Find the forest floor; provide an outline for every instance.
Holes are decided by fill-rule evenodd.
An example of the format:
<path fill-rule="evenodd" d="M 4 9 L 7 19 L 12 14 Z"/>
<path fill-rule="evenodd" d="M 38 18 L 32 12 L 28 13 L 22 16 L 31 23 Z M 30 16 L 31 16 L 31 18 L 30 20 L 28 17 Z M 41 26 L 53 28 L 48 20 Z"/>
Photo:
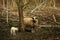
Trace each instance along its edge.
<path fill-rule="evenodd" d="M 46 28 L 43 27 L 38 30 L 38 31 L 33 33 L 29 32 L 18 32 L 16 36 L 11 36 L 11 35 L 9 31 L 9 30 L 7 31 L 3 30 L 5 31 L 1 30 L 0 31 L 0 40 L 60 40 L 60 28 L 56 27 L 54 28 L 50 27 L 52 28 L 48 27 L 50 28 L 46 27 Z"/>

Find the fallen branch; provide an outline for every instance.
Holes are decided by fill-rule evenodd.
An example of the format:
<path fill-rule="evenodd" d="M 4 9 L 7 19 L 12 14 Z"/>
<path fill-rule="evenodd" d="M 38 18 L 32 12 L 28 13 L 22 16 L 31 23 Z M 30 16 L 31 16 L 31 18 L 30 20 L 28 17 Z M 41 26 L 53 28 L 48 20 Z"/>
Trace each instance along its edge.
<path fill-rule="evenodd" d="M 38 8 L 42 6 L 47 0 L 43 2 L 38 6 L 31 11 L 31 13 L 37 9 Z"/>

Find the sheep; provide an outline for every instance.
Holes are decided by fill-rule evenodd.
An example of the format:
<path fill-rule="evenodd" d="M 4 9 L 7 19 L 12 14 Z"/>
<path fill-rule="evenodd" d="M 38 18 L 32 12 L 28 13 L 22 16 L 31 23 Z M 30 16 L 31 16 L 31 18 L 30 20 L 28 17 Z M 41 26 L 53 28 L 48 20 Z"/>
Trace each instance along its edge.
<path fill-rule="evenodd" d="M 27 25 L 31 25 L 32 26 L 38 24 L 38 21 L 36 17 L 31 17 L 33 18 L 24 18 L 24 24 Z"/>
<path fill-rule="evenodd" d="M 28 18 L 24 18 L 24 22 L 25 28 L 28 24 L 30 28 L 31 26 L 32 29 L 31 30 L 32 32 L 34 28 L 38 26 L 38 19 L 35 17 L 31 17 L 33 18 L 26 17 Z"/>
<path fill-rule="evenodd" d="M 16 31 L 18 31 L 18 28 L 16 27 L 11 27 L 11 31 L 10 29 L 11 35 L 15 36 L 16 35 Z"/>

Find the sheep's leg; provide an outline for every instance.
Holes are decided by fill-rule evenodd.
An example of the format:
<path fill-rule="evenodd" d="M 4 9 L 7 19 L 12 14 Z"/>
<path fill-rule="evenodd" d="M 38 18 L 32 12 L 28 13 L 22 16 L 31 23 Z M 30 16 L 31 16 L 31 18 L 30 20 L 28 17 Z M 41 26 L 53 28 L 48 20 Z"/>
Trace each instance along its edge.
<path fill-rule="evenodd" d="M 10 32 L 12 36 L 13 34 L 13 30 L 11 28 Z"/>
<path fill-rule="evenodd" d="M 16 35 L 16 32 L 17 31 L 13 30 L 13 36 Z"/>
<path fill-rule="evenodd" d="M 32 33 L 36 32 L 34 30 L 34 28 L 31 29 Z"/>

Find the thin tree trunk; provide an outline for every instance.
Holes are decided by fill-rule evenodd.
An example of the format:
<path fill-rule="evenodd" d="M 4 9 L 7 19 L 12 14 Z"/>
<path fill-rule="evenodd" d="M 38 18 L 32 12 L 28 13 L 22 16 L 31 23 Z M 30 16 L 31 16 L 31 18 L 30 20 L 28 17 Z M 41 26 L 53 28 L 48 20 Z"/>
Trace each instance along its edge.
<path fill-rule="evenodd" d="M 3 8 L 5 8 L 5 2 L 4 1 L 6 0 L 1 1 L 3 2 Z M 4 10 L 2 11 L 2 15 L 3 17 Z"/>
<path fill-rule="evenodd" d="M 8 0 L 7 1 L 7 5 L 6 3 L 7 7 L 6 5 L 7 11 L 6 9 L 7 17 L 7 25 L 8 23 Z"/>
<path fill-rule="evenodd" d="M 56 19 L 54 13 L 53 16 L 54 22 L 56 22 Z"/>
<path fill-rule="evenodd" d="M 21 27 L 22 30 L 24 31 L 23 19 L 23 13 L 22 6 L 20 6 L 20 10 L 18 7 L 19 17 L 19 23 Z"/>
<path fill-rule="evenodd" d="M 18 0 L 17 4 L 18 8 L 19 20 L 19 26 L 21 27 L 21 31 L 24 31 L 24 27 L 23 18 L 23 4 L 22 0 Z"/>

